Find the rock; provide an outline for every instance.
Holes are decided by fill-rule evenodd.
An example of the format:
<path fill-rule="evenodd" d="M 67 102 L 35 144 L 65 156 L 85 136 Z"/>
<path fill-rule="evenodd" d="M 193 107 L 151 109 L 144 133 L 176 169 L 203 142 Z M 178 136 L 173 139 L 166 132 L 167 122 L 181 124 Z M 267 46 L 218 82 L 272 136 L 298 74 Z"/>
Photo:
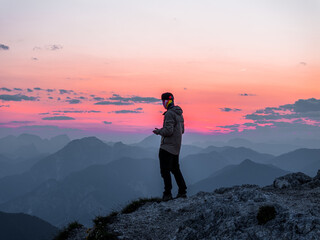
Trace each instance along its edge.
<path fill-rule="evenodd" d="M 320 170 L 318 170 L 317 174 L 314 178 L 314 180 L 320 180 Z"/>
<path fill-rule="evenodd" d="M 255 185 L 245 185 L 218 189 L 214 192 L 202 192 L 184 199 L 177 199 L 166 202 L 155 203 L 147 203 L 132 213 L 126 214 L 118 214 L 115 220 L 108 225 L 106 229 L 116 234 L 118 239 L 129 240 L 133 239 L 138 240 L 165 240 L 169 239 L 176 240 L 187 240 L 194 239 L 205 240 L 228 239 L 255 239 L 259 240 L 272 239 L 276 240 L 281 239 L 306 240 L 319 239 L 320 233 L 320 187 L 310 187 L 309 184 L 314 185 L 320 180 L 316 177 L 312 178 L 302 173 L 297 173 L 284 176 L 275 180 L 273 186 L 261 188 Z M 258 220 L 259 208 L 262 213 L 262 221 Z M 77 238 L 72 240 L 81 240 Z M 80 234 L 76 236 L 84 236 Z"/>
<path fill-rule="evenodd" d="M 312 181 L 312 178 L 303 173 L 299 172 L 297 173 L 287 174 L 287 175 L 280 177 L 274 180 L 273 185 L 274 188 L 282 189 L 286 188 L 290 188 L 292 189 L 297 188 L 301 188 L 302 185 L 311 181 Z"/>
<path fill-rule="evenodd" d="M 164 239 L 177 239 L 181 240 L 194 239 L 204 240 L 217 239 L 313 239 L 317 239 L 320 233 L 320 207 L 318 203 L 320 200 L 320 188 L 315 189 L 289 190 L 283 189 L 280 193 L 277 189 L 271 190 L 264 190 L 256 186 L 245 185 L 222 189 L 211 193 L 206 193 L 202 192 L 186 199 L 178 199 L 166 202 L 156 203 L 145 206 L 132 213 L 125 216 L 120 214 L 115 222 L 108 227 L 118 232 L 120 239 L 155 239 L 159 240 Z M 257 217 L 259 210 L 265 206 L 272 206 L 272 210 L 268 209 L 268 215 L 263 225 L 259 225 Z M 166 210 L 171 208 L 171 212 Z"/>

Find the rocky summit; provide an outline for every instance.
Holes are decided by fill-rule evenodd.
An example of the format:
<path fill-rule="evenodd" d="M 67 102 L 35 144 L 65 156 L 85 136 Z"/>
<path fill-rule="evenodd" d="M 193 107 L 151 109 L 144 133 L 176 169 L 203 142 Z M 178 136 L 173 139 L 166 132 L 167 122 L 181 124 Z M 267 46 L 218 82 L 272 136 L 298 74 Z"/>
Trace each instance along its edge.
<path fill-rule="evenodd" d="M 110 233 L 118 239 L 130 240 L 134 239 L 155 240 L 166 239 L 186 240 L 201 239 L 205 240 L 214 239 L 319 239 L 320 233 L 320 170 L 316 177 L 312 178 L 302 173 L 289 174 L 275 180 L 273 185 L 261 188 L 256 185 L 244 185 L 218 189 L 213 192 L 201 192 L 186 199 L 177 199 L 166 202 L 148 202 L 133 212 L 128 214 L 120 213 L 114 216 L 105 227 L 106 232 Z M 85 239 L 87 234 L 84 229 L 74 235 L 73 239 Z M 93 232 L 94 228 L 86 232 Z"/>

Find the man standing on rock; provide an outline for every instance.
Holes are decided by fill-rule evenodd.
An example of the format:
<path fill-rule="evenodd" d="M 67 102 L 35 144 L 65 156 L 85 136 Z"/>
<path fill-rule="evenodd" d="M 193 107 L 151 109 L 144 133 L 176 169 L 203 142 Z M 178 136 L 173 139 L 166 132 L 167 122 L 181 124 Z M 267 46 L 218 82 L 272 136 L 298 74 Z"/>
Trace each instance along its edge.
<path fill-rule="evenodd" d="M 179 155 L 181 147 L 182 137 L 183 132 L 184 134 L 184 119 L 182 113 L 183 113 L 182 109 L 178 106 L 174 106 L 174 98 L 171 93 L 167 92 L 168 93 L 163 93 L 161 97 L 164 108 L 168 110 L 164 114 L 164 120 L 162 129 L 154 128 L 153 133 L 157 135 L 161 135 L 161 143 L 159 153 L 161 175 L 164 181 L 164 185 L 163 200 L 166 201 L 173 199 L 172 198 L 171 190 L 172 188 L 171 176 L 170 171 L 174 176 L 179 189 L 178 193 L 176 198 L 186 198 L 186 190 L 187 188 L 179 166 Z"/>

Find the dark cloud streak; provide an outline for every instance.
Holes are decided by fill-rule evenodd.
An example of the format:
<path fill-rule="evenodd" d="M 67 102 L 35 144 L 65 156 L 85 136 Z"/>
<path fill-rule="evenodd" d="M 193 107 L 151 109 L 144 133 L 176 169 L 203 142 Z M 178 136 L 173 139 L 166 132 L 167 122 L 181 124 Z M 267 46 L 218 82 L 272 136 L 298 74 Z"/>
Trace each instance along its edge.
<path fill-rule="evenodd" d="M 113 111 L 113 113 L 120 114 L 125 114 L 132 113 L 137 114 L 142 113 L 144 113 L 138 110 L 119 110 L 117 111 Z"/>
<path fill-rule="evenodd" d="M 70 103 L 68 104 L 77 104 L 81 103 L 81 101 L 77 99 L 70 99 L 72 100 L 67 100 L 65 101 Z"/>
<path fill-rule="evenodd" d="M 4 91 L 11 92 L 12 90 L 4 87 L 2 88 L 0 88 L 0 90 Z"/>
<path fill-rule="evenodd" d="M 9 46 L 2 44 L 0 44 L 0 50 L 9 50 Z"/>
<path fill-rule="evenodd" d="M 225 107 L 227 108 L 220 108 L 221 111 L 226 112 L 234 112 L 243 111 L 241 109 L 235 108 L 231 108 Z"/>
<path fill-rule="evenodd" d="M 31 97 L 24 95 L 17 94 L 15 95 L 0 95 L 0 100 L 9 101 L 23 101 L 21 100 L 30 101 L 35 101 L 38 99 L 35 97 Z"/>
<path fill-rule="evenodd" d="M 238 95 L 242 96 L 256 96 L 256 94 L 242 93 Z"/>
<path fill-rule="evenodd" d="M 117 94 L 113 94 L 113 96 L 108 99 L 113 100 L 125 102 L 144 103 L 156 103 L 160 101 L 161 100 L 156 98 L 150 97 L 145 97 L 135 96 L 126 98 L 121 96 Z"/>
<path fill-rule="evenodd" d="M 102 102 L 97 102 L 93 104 L 96 105 L 133 105 L 133 103 L 127 102 L 120 102 L 104 101 L 100 101 Z"/>
<path fill-rule="evenodd" d="M 74 118 L 66 116 L 55 116 L 53 117 L 47 117 L 41 119 L 43 120 L 76 120 Z"/>

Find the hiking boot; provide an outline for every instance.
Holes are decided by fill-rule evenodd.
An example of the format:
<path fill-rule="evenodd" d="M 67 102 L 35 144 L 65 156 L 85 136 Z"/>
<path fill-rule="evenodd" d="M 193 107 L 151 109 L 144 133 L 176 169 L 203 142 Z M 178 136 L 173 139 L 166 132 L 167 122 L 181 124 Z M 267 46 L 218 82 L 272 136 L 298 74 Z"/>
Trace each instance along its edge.
<path fill-rule="evenodd" d="M 176 197 L 177 198 L 187 198 L 186 192 L 184 193 L 178 193 Z"/>
<path fill-rule="evenodd" d="M 168 201 L 173 199 L 172 196 L 172 194 L 170 193 L 164 193 L 162 199 L 164 201 Z"/>

